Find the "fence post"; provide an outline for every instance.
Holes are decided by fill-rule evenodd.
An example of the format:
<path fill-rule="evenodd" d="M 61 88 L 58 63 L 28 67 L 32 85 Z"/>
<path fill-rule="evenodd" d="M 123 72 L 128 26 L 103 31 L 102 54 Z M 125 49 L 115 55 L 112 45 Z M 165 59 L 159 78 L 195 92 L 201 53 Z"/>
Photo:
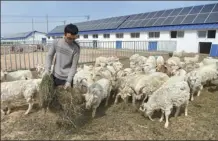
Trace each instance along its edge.
<path fill-rule="evenodd" d="M 6 53 L 6 47 L 4 47 L 4 52 L 5 64 L 5 68 L 7 71 L 7 66 Z"/>

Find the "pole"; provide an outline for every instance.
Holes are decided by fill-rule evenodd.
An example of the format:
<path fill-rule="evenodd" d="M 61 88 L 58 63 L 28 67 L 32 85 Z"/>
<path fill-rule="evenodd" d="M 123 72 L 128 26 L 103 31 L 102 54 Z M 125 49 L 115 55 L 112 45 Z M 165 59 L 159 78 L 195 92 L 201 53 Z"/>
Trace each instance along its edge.
<path fill-rule="evenodd" d="M 63 21 L 64 25 L 66 25 L 66 20 Z"/>
<path fill-rule="evenodd" d="M 34 43 L 34 19 L 32 19 L 32 27 L 33 37 L 32 35 L 33 39 L 33 45 Z"/>
<path fill-rule="evenodd" d="M 48 26 L 48 14 L 46 15 L 47 27 L 47 32 L 48 34 L 48 29 L 49 31 Z"/>

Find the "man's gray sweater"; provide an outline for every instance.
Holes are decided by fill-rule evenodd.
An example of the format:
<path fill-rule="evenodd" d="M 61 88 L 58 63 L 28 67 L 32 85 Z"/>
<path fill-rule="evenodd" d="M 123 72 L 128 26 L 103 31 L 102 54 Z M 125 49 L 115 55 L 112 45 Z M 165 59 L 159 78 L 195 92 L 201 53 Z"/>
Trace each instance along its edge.
<path fill-rule="evenodd" d="M 63 39 L 55 39 L 53 42 L 53 44 L 49 50 L 47 55 L 46 60 L 45 68 L 47 72 L 50 72 L 52 63 L 55 54 L 56 52 L 56 57 L 54 65 L 53 75 L 57 78 L 62 80 L 66 80 L 67 82 L 71 83 L 76 72 L 77 68 L 77 66 L 80 54 L 80 47 L 75 41 L 71 44 L 69 44 L 65 41 L 64 37 Z"/>

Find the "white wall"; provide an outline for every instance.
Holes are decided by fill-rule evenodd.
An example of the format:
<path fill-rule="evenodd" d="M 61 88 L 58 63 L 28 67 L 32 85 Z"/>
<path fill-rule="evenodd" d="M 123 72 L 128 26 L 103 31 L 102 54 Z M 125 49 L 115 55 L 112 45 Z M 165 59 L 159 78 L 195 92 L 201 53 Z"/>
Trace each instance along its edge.
<path fill-rule="evenodd" d="M 98 39 L 93 39 L 91 33 L 88 37 L 88 39 L 84 39 L 82 34 L 80 37 L 79 41 L 81 41 L 86 42 L 84 41 L 92 42 L 92 40 L 105 41 L 127 41 L 122 43 L 122 48 L 129 49 L 133 49 L 133 48 L 141 50 L 147 49 L 149 40 L 150 41 L 158 41 L 158 49 L 161 50 L 175 51 L 174 50 L 180 51 L 185 50 L 183 51 L 197 53 L 199 52 L 199 42 L 212 42 L 212 44 L 218 44 L 218 29 L 216 32 L 216 38 L 214 39 L 202 38 L 198 38 L 197 31 L 198 30 L 187 30 L 186 32 L 185 30 L 184 37 L 182 38 L 171 38 L 170 35 L 170 31 L 161 31 L 160 34 L 160 38 L 149 38 L 148 36 L 148 32 L 140 32 L 140 38 L 131 38 L 130 33 L 124 33 L 124 38 L 116 38 L 116 33 L 110 33 L 110 38 L 108 39 L 103 38 L 103 34 L 98 34 Z M 110 45 L 111 48 L 115 48 L 116 46 L 114 42 L 114 46 Z M 105 47 L 106 45 L 108 43 L 105 43 L 105 45 L 100 45 L 101 43 L 97 45 L 99 45 Z M 137 41 L 136 43 L 132 42 L 126 42 L 129 41 Z M 139 41 L 144 41 L 142 42 L 137 42 Z"/>

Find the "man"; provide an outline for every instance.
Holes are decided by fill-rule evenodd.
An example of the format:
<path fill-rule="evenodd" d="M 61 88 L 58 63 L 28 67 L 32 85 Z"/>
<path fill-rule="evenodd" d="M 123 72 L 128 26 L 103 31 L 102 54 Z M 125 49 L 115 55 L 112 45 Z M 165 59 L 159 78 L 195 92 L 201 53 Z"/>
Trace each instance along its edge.
<path fill-rule="evenodd" d="M 48 74 L 52 73 L 52 76 L 54 80 L 54 85 L 57 86 L 64 86 L 64 89 L 66 89 L 73 86 L 73 79 L 77 69 L 77 66 L 80 54 L 80 47 L 75 41 L 76 37 L 77 39 L 78 30 L 77 26 L 72 24 L 70 24 L 65 27 L 64 32 L 64 38 L 58 39 L 53 40 L 53 44 L 49 50 L 46 58 L 45 71 L 45 72 L 43 76 L 46 74 Z M 54 66 L 53 72 L 51 72 L 51 66 L 55 53 L 56 53 L 55 61 Z"/>

